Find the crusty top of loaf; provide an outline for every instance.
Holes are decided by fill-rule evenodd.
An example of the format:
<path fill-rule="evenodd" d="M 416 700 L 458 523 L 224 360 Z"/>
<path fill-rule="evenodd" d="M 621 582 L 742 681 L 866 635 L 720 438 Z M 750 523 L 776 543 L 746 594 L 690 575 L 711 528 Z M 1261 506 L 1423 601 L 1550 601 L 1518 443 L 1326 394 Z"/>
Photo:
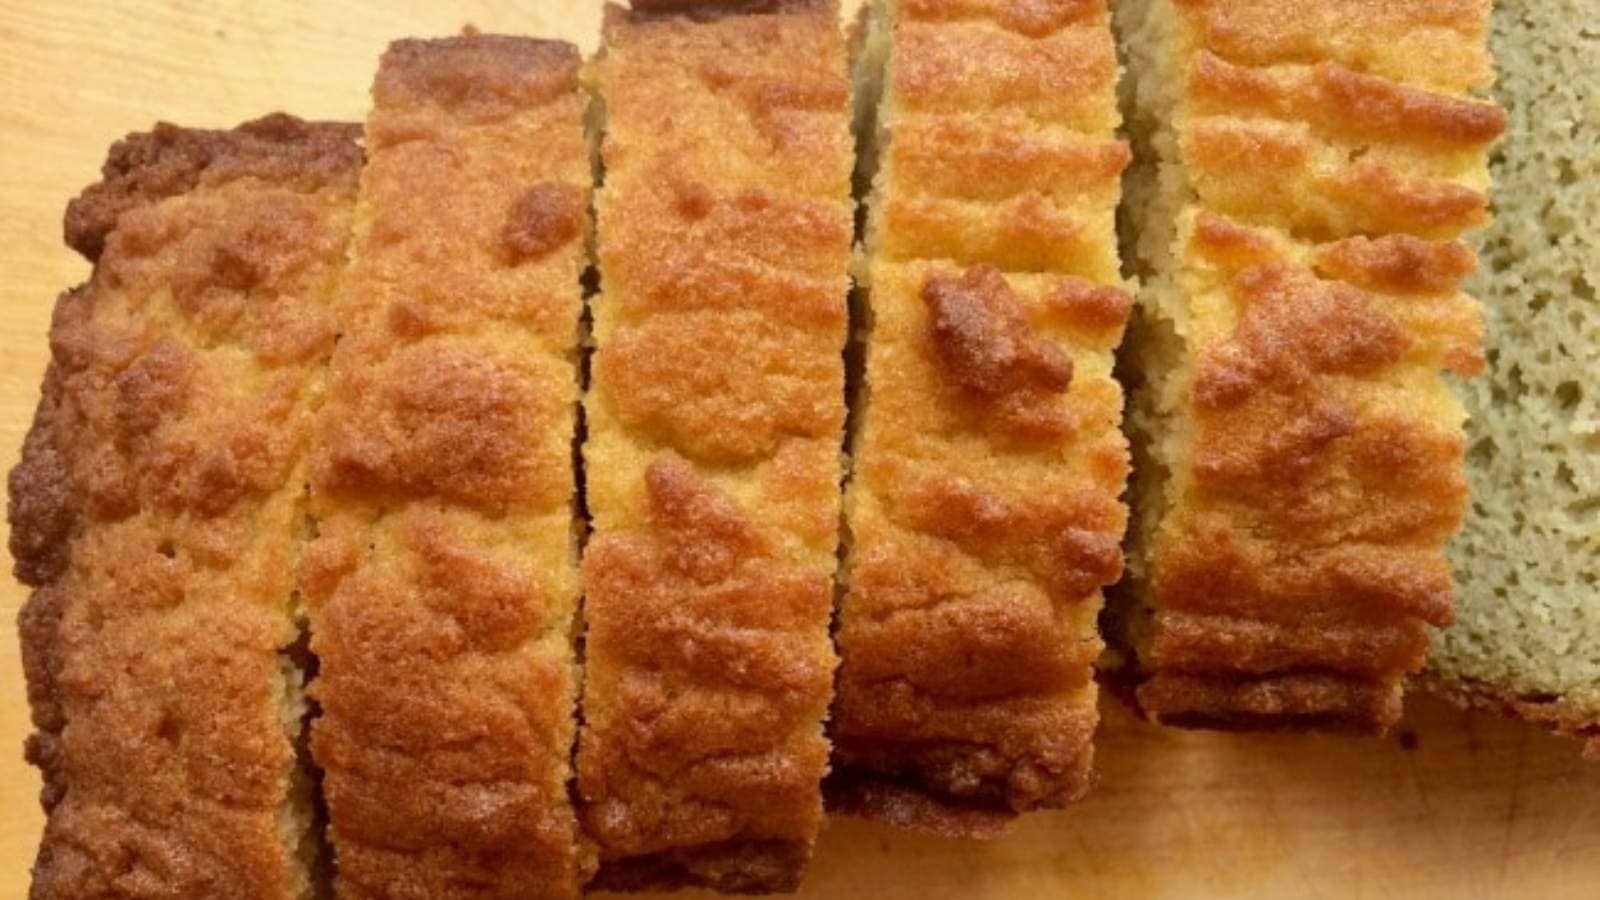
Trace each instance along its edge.
<path fill-rule="evenodd" d="M 456 37 L 429 39 L 403 39 L 390 43 L 372 88 L 375 106 L 401 110 L 409 106 L 438 107 L 464 119 L 496 118 L 548 102 L 572 92 L 577 87 L 581 58 L 577 48 L 568 42 L 501 35 L 469 34 Z"/>
<path fill-rule="evenodd" d="M 836 750 L 829 797 L 833 807 L 945 833 L 991 835 L 1005 818 L 1023 810 L 1064 805 L 1087 789 L 1096 716 L 1091 664 L 1101 647 L 1094 624 L 1103 586 L 1120 576 L 1126 441 L 1117 427 L 1122 398 L 1110 362 L 1132 304 L 1119 275 L 1113 219 L 1129 148 L 1114 137 L 1116 61 L 1105 2 L 1073 0 L 1013 4 L 984 0 L 916 0 L 882 6 L 865 39 L 867 90 L 883 78 L 865 252 L 857 270 L 870 312 L 847 505 L 850 542 L 837 636 L 843 660 L 832 723 Z"/>
<path fill-rule="evenodd" d="M 1493 69 L 1484 43 L 1491 0 L 1324 0 L 1310 4 L 1297 0 L 1174 0 L 1176 6 L 1199 26 L 1198 44 L 1238 63 L 1255 66 L 1300 63 L 1309 60 L 1333 62 L 1394 80 L 1452 93 L 1488 85 Z"/>

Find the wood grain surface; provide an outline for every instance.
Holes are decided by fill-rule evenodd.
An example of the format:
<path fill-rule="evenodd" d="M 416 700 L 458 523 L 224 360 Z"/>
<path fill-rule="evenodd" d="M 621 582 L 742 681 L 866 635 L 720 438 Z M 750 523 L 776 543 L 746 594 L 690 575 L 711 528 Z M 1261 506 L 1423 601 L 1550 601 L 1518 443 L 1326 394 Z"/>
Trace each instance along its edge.
<path fill-rule="evenodd" d="M 1099 748 L 1100 786 L 1090 799 L 1068 811 L 1028 817 L 1006 837 L 984 845 L 931 839 L 852 821 L 834 821 L 825 833 L 804 898 L 939 900 L 959 898 L 1174 897 L 1600 897 L 1600 767 L 1583 764 L 1574 745 L 1492 718 L 1464 715 L 1418 698 L 1403 731 L 1389 740 L 1167 732 L 1137 723 L 1110 704 Z M 360 119 L 377 54 L 391 37 L 452 33 L 467 21 L 486 29 L 566 37 L 591 50 L 598 38 L 599 0 L 440 3 L 392 2 L 57 2 L 0 2 L 0 442 L 0 460 L 10 467 L 33 409 L 45 360 L 47 316 L 56 293 L 84 278 L 88 267 L 60 244 L 62 205 L 95 176 L 110 141 L 162 118 L 188 125 L 223 126 L 279 108 L 312 117 Z M 24 591 L 8 579 L 0 582 L 0 898 L 23 898 L 39 828 L 38 777 L 20 758 L 28 726 L 13 620 Z"/>

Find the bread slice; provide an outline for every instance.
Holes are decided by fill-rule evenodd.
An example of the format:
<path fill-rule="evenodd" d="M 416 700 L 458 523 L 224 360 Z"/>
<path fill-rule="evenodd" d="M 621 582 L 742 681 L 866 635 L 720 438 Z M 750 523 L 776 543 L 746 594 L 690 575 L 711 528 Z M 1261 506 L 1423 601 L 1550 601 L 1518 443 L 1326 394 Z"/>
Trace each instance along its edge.
<path fill-rule="evenodd" d="M 682 15 L 608 7 L 593 83 L 606 110 L 603 187 L 597 195 L 599 295 L 593 299 L 592 383 L 586 397 L 585 485 L 593 532 L 585 551 L 586 675 L 578 765 L 583 824 L 600 844 L 599 888 L 698 886 L 751 893 L 796 887 L 822 819 L 820 783 L 829 755 L 822 731 L 836 659 L 828 636 L 838 536 L 849 252 L 852 237 L 851 164 L 845 53 L 834 2 L 795 0 L 776 4 L 708 4 Z"/>
<path fill-rule="evenodd" d="M 1486 304 L 1487 376 L 1466 385 L 1468 478 L 1475 495 L 1461 534 L 1449 548 L 1460 581 L 1456 623 L 1435 637 L 1430 654 L 1430 679 L 1448 695 L 1465 703 L 1499 709 L 1588 740 L 1589 751 L 1600 755 L 1600 386 L 1595 379 L 1600 370 L 1600 241 L 1594 229 L 1600 220 L 1600 120 L 1594 109 L 1600 90 L 1595 41 L 1572 26 L 1593 16 L 1593 8 L 1577 0 L 1526 0 L 1496 6 L 1491 41 L 1499 72 L 1495 96 L 1510 113 L 1509 133 L 1492 156 L 1494 223 L 1479 240 L 1485 264 L 1473 285 Z"/>
<path fill-rule="evenodd" d="M 29 895 L 37 900 L 115 897 L 311 897 L 316 853 L 310 782 L 296 754 L 304 712 L 293 574 L 303 532 L 305 448 L 335 333 L 332 305 L 361 163 L 356 126 L 306 123 L 280 114 L 222 132 L 160 126 L 115 144 L 98 182 L 68 207 L 66 239 L 96 266 L 88 283 L 61 295 L 51 327 L 52 357 L 38 411 L 10 483 L 11 546 L 19 579 L 35 588 L 18 622 L 34 726 L 27 757 L 43 770 L 46 824 Z"/>
<path fill-rule="evenodd" d="M 339 341 L 313 454 L 311 506 L 316 531 L 300 575 L 320 672 L 310 688 L 322 711 L 312 727 L 312 752 L 321 769 L 337 871 L 335 888 L 342 896 L 575 897 L 591 866 L 568 794 L 575 729 L 577 573 L 573 459 L 590 166 L 576 48 L 564 43 L 484 34 L 445 39 L 398 41 L 385 52 L 376 77 L 350 267 L 342 282 Z"/>
<path fill-rule="evenodd" d="M 849 543 L 838 633 L 842 664 L 831 728 L 835 749 L 829 801 L 838 810 L 957 835 L 988 835 L 1017 811 L 1065 805 L 1088 789 L 1097 712 L 1092 666 L 1102 647 L 1096 627 L 1104 587 L 1121 573 L 1127 446 L 1119 427 L 1122 399 L 1111 365 L 1132 301 L 1119 274 L 1114 219 L 1128 147 L 1115 138 L 1117 66 L 1105 2 L 1068 0 L 1023 5 L 966 0 L 889 0 L 875 4 L 858 65 L 865 159 L 874 164 L 865 241 L 856 271 L 864 308 L 865 379 L 854 401 L 853 470 L 846 501 Z"/>
<path fill-rule="evenodd" d="M 1130 414 L 1136 475 L 1129 586 L 1113 612 L 1113 628 L 1133 654 L 1129 675 L 1143 711 L 1166 724 L 1382 730 L 1399 714 L 1403 677 L 1422 663 L 1428 627 L 1451 621 L 1451 574 L 1442 550 L 1466 503 L 1460 406 L 1439 374 L 1441 367 L 1468 376 L 1482 367 L 1477 305 L 1457 287 L 1475 260 L 1457 236 L 1486 221 L 1486 148 L 1504 126 L 1501 110 L 1471 96 L 1492 74 L 1484 45 L 1488 0 L 1387 4 L 1342 0 L 1309 5 L 1277 0 L 1124 0 L 1117 12 L 1133 78 L 1130 124 L 1149 159 L 1129 180 L 1129 236 L 1145 284 L 1124 367 L 1136 384 Z"/>

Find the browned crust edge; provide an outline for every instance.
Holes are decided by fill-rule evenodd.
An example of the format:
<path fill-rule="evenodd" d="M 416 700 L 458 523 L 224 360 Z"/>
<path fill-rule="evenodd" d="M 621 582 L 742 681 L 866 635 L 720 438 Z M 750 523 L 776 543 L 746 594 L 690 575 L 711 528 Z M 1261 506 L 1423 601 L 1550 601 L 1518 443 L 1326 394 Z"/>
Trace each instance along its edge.
<path fill-rule="evenodd" d="M 800 842 L 765 840 L 734 840 L 604 861 L 586 891 L 638 892 L 696 887 L 731 894 L 791 893 L 797 890 L 811 855 L 811 846 Z"/>
<path fill-rule="evenodd" d="M 25 760 L 42 771 L 41 806 L 48 816 L 66 793 L 58 761 L 59 735 L 65 723 L 55 687 L 60 667 L 57 637 L 64 599 L 52 583 L 66 567 L 70 538 L 77 521 L 77 498 L 72 494 L 54 437 L 54 424 L 62 398 L 59 371 L 52 362 L 45 373 L 35 417 L 23 445 L 20 463 L 10 472 L 8 518 L 11 525 L 10 546 L 17 580 L 37 588 L 19 610 L 17 622 L 24 678 L 34 732 L 27 737 L 24 750 Z M 41 861 L 49 849 L 42 844 L 39 850 Z"/>
<path fill-rule="evenodd" d="M 638 17 L 675 16 L 686 16 L 694 21 L 729 15 L 772 14 L 821 11 L 827 9 L 832 0 L 631 0 L 626 14 Z"/>
<path fill-rule="evenodd" d="M 915 783 L 856 768 L 838 768 L 826 779 L 823 786 L 825 803 L 830 814 L 852 816 L 881 822 L 900 828 L 955 839 L 990 840 L 1002 836 L 1019 814 L 1006 807 L 977 803 L 963 805 L 942 794 Z"/>
<path fill-rule="evenodd" d="M 68 205 L 64 222 L 64 242 L 91 261 L 98 259 L 106 239 L 125 211 L 190 191 L 200 184 L 217 184 L 244 178 L 258 178 L 309 190 L 356 177 L 361 157 L 361 126 L 353 123 L 309 122 L 281 112 L 243 123 L 232 130 L 189 129 L 161 121 L 150 131 L 129 134 L 111 146 L 102 169 L 102 180 L 88 187 Z"/>
<path fill-rule="evenodd" d="M 59 758 L 60 734 L 66 722 L 55 688 L 61 665 L 57 636 L 65 599 L 53 583 L 67 566 L 70 537 L 77 524 L 77 499 L 72 493 L 55 439 L 55 421 L 61 402 L 62 387 L 58 368 L 51 362 L 44 376 L 35 417 L 24 442 L 20 461 L 10 474 L 8 516 L 11 526 L 10 543 L 16 577 L 20 582 L 37 587 L 18 612 L 17 624 L 24 678 L 34 731 L 25 738 L 24 759 L 41 770 L 40 806 L 48 817 L 67 793 Z M 52 850 L 48 842 L 41 841 L 32 871 L 41 872 Z"/>
<path fill-rule="evenodd" d="M 1353 679 L 1334 673 L 1298 671 L 1258 678 L 1186 676 L 1159 673 L 1135 687 L 1136 708 L 1148 719 L 1164 726 L 1229 731 L 1311 731 L 1382 735 L 1399 719 L 1401 711 L 1399 684 Z"/>
<path fill-rule="evenodd" d="M 1462 710 L 1486 712 L 1543 728 L 1555 734 L 1582 742 L 1582 753 L 1586 760 L 1600 764 L 1600 710 L 1583 707 L 1561 696 L 1522 695 L 1475 680 L 1451 678 L 1431 670 L 1411 677 L 1412 686 L 1424 690 Z"/>

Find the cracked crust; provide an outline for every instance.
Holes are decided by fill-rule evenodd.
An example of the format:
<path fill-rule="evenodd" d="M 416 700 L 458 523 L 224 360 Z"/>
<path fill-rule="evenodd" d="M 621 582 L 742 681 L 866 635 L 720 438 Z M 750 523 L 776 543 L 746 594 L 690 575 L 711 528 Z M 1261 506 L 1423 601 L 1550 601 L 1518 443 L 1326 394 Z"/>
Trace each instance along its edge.
<path fill-rule="evenodd" d="M 299 675 L 286 654 L 297 634 L 291 606 L 303 452 L 312 393 L 332 342 L 331 292 L 345 241 L 361 155 L 354 126 L 307 123 L 279 114 L 226 131 L 194 131 L 163 124 L 113 145 L 101 180 L 69 205 L 67 241 L 96 263 L 91 280 L 58 300 L 51 330 L 52 359 L 20 465 L 11 473 L 11 543 L 18 578 L 36 588 L 18 619 L 34 727 L 26 757 L 44 771 L 47 824 L 33 872 L 32 898 L 119 896 L 296 898 L 310 895 L 315 846 L 306 782 L 294 753 L 300 725 Z"/>
<path fill-rule="evenodd" d="M 847 274 L 852 227 L 844 49 L 832 2 L 699 7 L 689 15 L 609 9 L 596 81 L 607 110 L 598 253 L 603 296 L 595 303 L 593 381 L 585 401 L 587 498 L 595 526 L 585 557 L 586 684 L 578 763 L 581 816 L 602 851 L 596 886 L 628 890 L 696 885 L 732 892 L 793 891 L 809 859 L 822 816 L 820 785 L 829 750 L 821 731 L 836 662 L 828 635 L 838 534 L 839 436 L 842 430 Z"/>
<path fill-rule="evenodd" d="M 1145 380 L 1132 417 L 1141 438 L 1144 518 L 1132 546 L 1133 583 L 1115 618 L 1139 658 L 1136 697 L 1146 713 L 1167 723 L 1221 727 L 1320 727 L 1380 732 L 1398 718 L 1403 677 L 1422 665 L 1431 627 L 1452 620 L 1452 582 L 1441 547 L 1458 526 L 1467 498 L 1460 408 L 1439 376 L 1441 368 L 1469 377 L 1484 366 L 1477 304 L 1459 290 L 1476 258 L 1457 236 L 1485 220 L 1485 150 L 1506 123 L 1502 110 L 1463 93 L 1483 81 L 1485 3 L 1327 3 L 1293 16 L 1282 0 L 1156 0 L 1129 6 L 1130 44 L 1182 78 L 1138 84 L 1140 116 L 1169 131 L 1172 169 L 1145 210 L 1135 230 L 1178 237 L 1169 247 L 1142 246 L 1149 277 L 1135 357 Z"/>
<path fill-rule="evenodd" d="M 831 729 L 836 751 L 828 788 L 830 808 L 948 835 L 992 837 L 1019 811 L 1065 805 L 1089 789 L 1095 690 L 1089 674 L 1101 646 L 1094 623 L 1102 586 L 1119 578 L 1126 509 L 1117 501 L 1127 472 L 1126 445 L 1118 429 L 1122 396 L 1109 368 L 1132 302 L 1119 279 L 1112 219 L 1128 147 L 1113 139 L 1115 63 L 1104 2 L 998 3 L 924 0 L 881 6 L 865 44 L 887 53 L 879 155 L 862 270 L 872 322 L 847 504 L 850 537 L 838 640 L 843 660 Z"/>
<path fill-rule="evenodd" d="M 310 690 L 322 709 L 312 728 L 311 751 L 321 769 L 340 896 L 574 897 L 594 865 L 568 797 L 576 702 L 574 634 L 578 591 L 571 450 L 589 166 L 575 48 L 563 43 L 485 34 L 394 43 L 376 75 L 352 258 L 341 283 L 341 334 L 312 451 L 310 504 L 317 530 L 299 573 L 320 671 Z"/>

